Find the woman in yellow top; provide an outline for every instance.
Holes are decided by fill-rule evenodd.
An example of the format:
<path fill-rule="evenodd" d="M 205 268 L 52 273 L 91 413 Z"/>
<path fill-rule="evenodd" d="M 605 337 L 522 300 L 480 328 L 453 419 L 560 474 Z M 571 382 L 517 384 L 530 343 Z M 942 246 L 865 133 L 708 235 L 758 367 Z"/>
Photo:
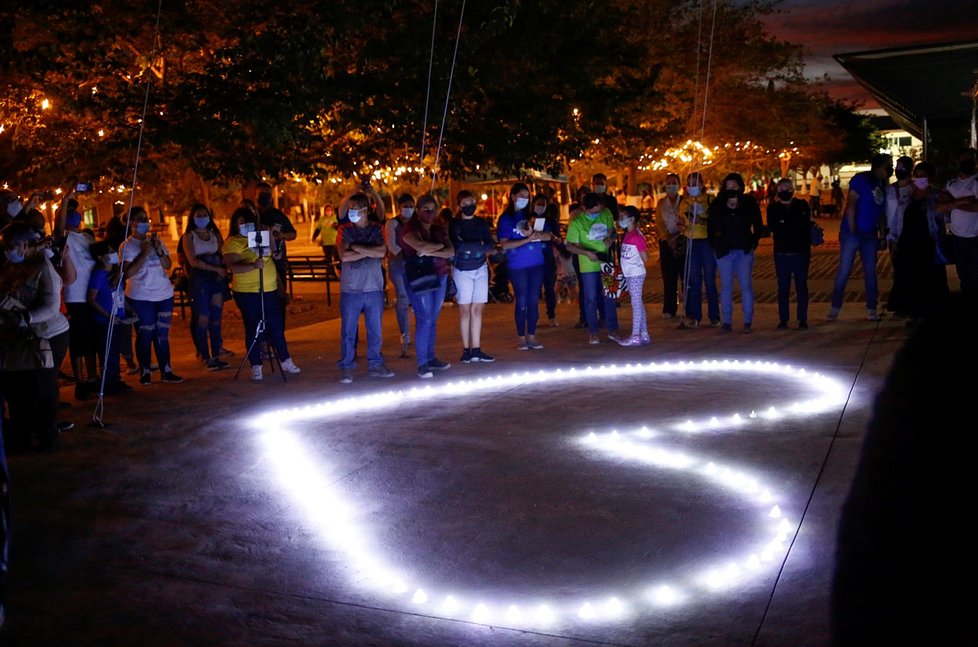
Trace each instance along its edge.
<path fill-rule="evenodd" d="M 252 344 L 264 312 L 264 335 L 275 351 L 283 371 L 294 374 L 301 373 L 290 356 L 285 339 L 281 306 L 277 297 L 277 275 L 269 247 L 262 247 L 259 257 L 255 239 L 249 240 L 249 234 L 256 231 L 257 218 L 254 212 L 241 206 L 232 214 L 228 239 L 222 247 L 223 263 L 232 272 L 232 289 L 234 300 L 241 313 L 246 335 L 245 343 L 249 345 L 249 358 L 252 370 L 252 380 L 259 381 L 263 379 L 261 354 L 262 348 L 261 343 Z"/>

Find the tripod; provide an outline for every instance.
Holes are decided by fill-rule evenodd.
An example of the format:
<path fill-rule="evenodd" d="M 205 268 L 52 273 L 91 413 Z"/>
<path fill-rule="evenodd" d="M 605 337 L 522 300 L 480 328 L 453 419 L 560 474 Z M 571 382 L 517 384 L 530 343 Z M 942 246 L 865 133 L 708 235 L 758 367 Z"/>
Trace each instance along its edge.
<path fill-rule="evenodd" d="M 262 231 L 269 231 L 267 228 L 263 229 L 259 218 L 256 218 L 255 243 L 254 248 L 258 257 L 261 262 L 258 267 L 258 276 L 260 311 L 261 315 L 255 330 L 255 334 L 233 378 L 237 380 L 240 373 L 245 364 L 249 359 L 252 351 L 260 339 L 264 339 L 264 347 L 262 351 L 261 360 L 264 365 L 266 351 L 270 364 L 270 370 L 274 373 L 277 365 L 283 381 L 288 381 L 281 367 L 281 363 L 276 351 L 265 333 L 266 327 L 266 321 L 264 279 L 263 266 L 264 268 L 263 250 L 267 248 L 263 243 Z"/>

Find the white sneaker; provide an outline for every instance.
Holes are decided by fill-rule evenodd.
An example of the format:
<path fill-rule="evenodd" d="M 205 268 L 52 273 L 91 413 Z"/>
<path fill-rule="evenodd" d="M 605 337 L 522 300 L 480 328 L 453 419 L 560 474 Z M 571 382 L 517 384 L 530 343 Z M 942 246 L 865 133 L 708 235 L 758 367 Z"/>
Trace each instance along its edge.
<path fill-rule="evenodd" d="M 291 357 L 281 362 L 281 366 L 282 370 L 288 373 L 293 374 L 299 374 L 301 371 L 301 369 L 295 365 Z"/>
<path fill-rule="evenodd" d="M 263 371 L 261 365 L 255 365 L 251 367 L 251 377 L 252 381 L 263 381 Z"/>

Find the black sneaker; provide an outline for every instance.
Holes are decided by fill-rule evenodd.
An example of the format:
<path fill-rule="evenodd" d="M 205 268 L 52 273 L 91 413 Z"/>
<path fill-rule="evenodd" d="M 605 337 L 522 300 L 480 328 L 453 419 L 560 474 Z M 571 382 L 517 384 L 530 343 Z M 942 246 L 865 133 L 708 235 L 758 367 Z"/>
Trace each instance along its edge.
<path fill-rule="evenodd" d="M 463 364 L 467 364 L 473 361 L 472 356 L 472 350 L 468 348 L 464 349 L 460 360 Z M 478 362 L 478 359 L 474 360 Z"/>
<path fill-rule="evenodd" d="M 218 357 L 214 357 L 209 360 L 205 363 L 205 367 L 210 371 L 215 371 L 224 369 L 228 367 L 229 363 L 223 360 Z"/>
<path fill-rule="evenodd" d="M 181 383 L 184 381 L 183 378 L 175 374 L 171 371 L 167 371 L 162 374 L 161 381 L 165 383 Z"/>
<path fill-rule="evenodd" d="M 787 321 L 782 320 L 778 323 L 777 328 L 779 330 L 783 330 L 787 329 L 788 325 Z"/>
<path fill-rule="evenodd" d="M 448 369 L 452 365 L 449 363 L 443 362 L 437 359 L 431 359 L 428 363 L 428 368 L 433 371 L 443 371 Z"/>
<path fill-rule="evenodd" d="M 418 374 L 419 378 L 426 379 L 432 378 L 433 374 L 431 370 L 428 365 L 423 365 L 418 367 Z"/>
<path fill-rule="evenodd" d="M 722 323 L 722 331 L 727 333 L 732 332 L 732 325 L 728 323 L 724 323 L 723 325 Z"/>
<path fill-rule="evenodd" d="M 139 379 L 139 383 L 142 385 L 147 386 L 152 384 L 152 376 L 151 372 L 147 371 L 142 373 Z"/>
<path fill-rule="evenodd" d="M 799 322 L 798 327 L 799 330 L 807 330 L 809 327 L 806 320 L 805 322 L 804 320 Z"/>
<path fill-rule="evenodd" d="M 490 363 L 495 361 L 495 357 L 488 355 L 479 349 L 473 349 L 471 357 L 471 361 L 476 362 L 481 362 Z"/>

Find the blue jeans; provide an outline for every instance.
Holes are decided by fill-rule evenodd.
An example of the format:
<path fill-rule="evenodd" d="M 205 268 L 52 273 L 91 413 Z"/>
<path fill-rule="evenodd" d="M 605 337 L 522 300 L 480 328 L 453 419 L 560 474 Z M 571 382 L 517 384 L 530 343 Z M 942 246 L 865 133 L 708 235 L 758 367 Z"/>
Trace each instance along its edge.
<path fill-rule="evenodd" d="M 615 299 L 606 296 L 604 290 L 600 272 L 581 272 L 581 289 L 584 306 L 585 317 L 590 335 L 597 335 L 599 331 L 599 309 L 603 308 L 605 322 L 609 333 L 613 334 L 617 333 L 618 327 L 616 303 Z"/>
<path fill-rule="evenodd" d="M 708 309 L 708 316 L 711 322 L 719 320 L 720 316 L 716 281 L 717 261 L 713 250 L 706 239 L 692 239 L 687 243 L 691 245 L 690 256 L 689 274 L 686 278 L 685 313 L 687 318 L 698 322 L 702 320 L 702 288 L 705 283 Z"/>
<path fill-rule="evenodd" d="M 533 267 L 509 270 L 511 283 L 513 287 L 515 304 L 514 311 L 515 322 L 518 336 L 534 335 L 539 316 L 539 301 L 544 275 L 544 266 L 541 264 Z"/>
<path fill-rule="evenodd" d="M 436 358 L 435 347 L 437 320 L 443 304 L 447 285 L 447 275 L 439 276 L 439 288 L 416 294 L 411 288 L 409 283 L 405 286 L 414 312 L 415 322 L 415 349 L 417 356 L 417 363 L 419 367 L 427 365 L 430 360 Z"/>
<path fill-rule="evenodd" d="M 384 291 L 377 290 L 365 292 L 341 292 L 340 299 L 341 327 L 341 350 L 342 356 L 338 363 L 339 369 L 352 369 L 356 367 L 355 356 L 358 328 L 360 313 L 364 315 L 367 338 L 367 356 L 368 366 L 372 368 L 384 364 L 381 353 L 382 337 L 382 316 L 384 305 Z"/>
<path fill-rule="evenodd" d="M 546 309 L 546 314 L 548 319 L 554 319 L 557 299 L 556 290 L 557 269 L 555 260 L 545 261 L 543 279 L 543 290 Z M 550 254 L 549 258 L 553 260 L 552 249 L 547 249 L 545 253 Z"/>
<path fill-rule="evenodd" d="M 171 322 L 174 298 L 170 297 L 161 301 L 149 301 L 130 299 L 129 303 L 139 320 L 137 326 L 135 352 L 138 365 L 142 372 L 150 371 L 151 363 L 151 350 L 155 349 L 158 364 L 162 372 L 171 370 L 170 359 L 169 333 Z"/>
<path fill-rule="evenodd" d="M 222 315 L 223 311 L 225 282 L 222 278 L 211 272 L 204 272 L 195 270 L 191 272 L 190 283 L 190 292 L 193 303 L 194 321 L 192 325 L 194 346 L 201 357 L 205 361 L 218 356 L 223 345 L 222 330 Z"/>
<path fill-rule="evenodd" d="M 97 350 L 98 359 L 103 372 L 106 384 L 117 382 L 121 379 L 119 366 L 120 356 L 121 336 L 124 332 L 122 323 L 113 325 L 111 340 L 109 337 L 109 328 L 108 323 L 95 322 Z"/>
<path fill-rule="evenodd" d="M 257 292 L 234 292 L 234 300 L 240 310 L 245 330 L 245 341 L 249 349 L 248 358 L 251 366 L 262 366 L 262 348 L 265 341 L 271 344 L 279 360 L 284 361 L 290 357 L 284 336 L 283 321 L 280 303 L 277 292 L 273 290 L 264 292 L 265 327 L 264 332 L 264 338 L 255 343 L 258 326 L 262 318 L 262 295 Z"/>
<path fill-rule="evenodd" d="M 395 312 L 399 331 L 401 335 L 410 335 L 409 318 L 410 301 L 406 289 L 405 267 L 402 259 L 392 260 L 389 264 L 389 276 L 395 291 Z"/>
<path fill-rule="evenodd" d="M 721 258 L 717 259 L 721 285 L 720 306 L 721 322 L 725 324 L 731 324 L 733 307 L 733 283 L 735 275 L 740 289 L 744 324 L 752 324 L 754 308 L 754 296 L 752 286 L 752 272 L 754 261 L 754 253 L 741 250 L 733 250 Z"/>
<path fill-rule="evenodd" d="M 842 307 L 845 287 L 853 268 L 856 254 L 859 253 L 863 268 L 866 296 L 866 304 L 867 310 L 876 310 L 878 294 L 877 263 L 878 242 L 875 235 L 861 235 L 848 232 L 840 232 L 840 265 L 835 278 L 833 292 L 831 298 L 831 307 L 838 309 Z"/>
<path fill-rule="evenodd" d="M 808 253 L 774 253 L 774 259 L 777 279 L 779 320 L 785 322 L 789 321 L 790 307 L 790 292 L 792 277 L 794 278 L 797 301 L 797 318 L 798 322 L 807 321 L 808 301 L 809 303 L 808 276 L 811 255 Z"/>

